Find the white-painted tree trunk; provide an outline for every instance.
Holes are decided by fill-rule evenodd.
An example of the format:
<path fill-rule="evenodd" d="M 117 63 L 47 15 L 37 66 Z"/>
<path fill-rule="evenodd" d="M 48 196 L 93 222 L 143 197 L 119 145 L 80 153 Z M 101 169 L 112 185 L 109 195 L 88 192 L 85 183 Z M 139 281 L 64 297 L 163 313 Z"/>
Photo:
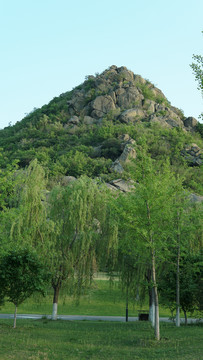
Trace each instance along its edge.
<path fill-rule="evenodd" d="M 180 235 L 178 235 L 178 240 L 177 257 L 177 262 L 176 279 L 176 326 L 179 327 L 180 327 Z"/>
<path fill-rule="evenodd" d="M 152 325 L 152 327 L 155 327 L 155 304 L 154 300 L 153 289 L 152 290 L 152 302 L 149 308 L 149 319 Z"/>
<path fill-rule="evenodd" d="M 152 254 L 152 272 L 153 290 L 154 297 L 155 309 L 155 324 L 154 328 L 155 332 L 155 336 L 156 340 L 160 341 L 160 334 L 159 317 L 159 308 L 158 293 L 156 281 L 156 274 L 155 257 L 155 252 L 153 249 Z"/>
<path fill-rule="evenodd" d="M 14 317 L 14 321 L 13 328 L 16 328 L 16 324 L 17 312 L 17 305 L 15 305 L 15 310 Z"/>
<path fill-rule="evenodd" d="M 177 306 L 176 311 L 176 326 L 179 327 L 180 327 L 180 308 L 181 307 Z"/>
<path fill-rule="evenodd" d="M 52 320 L 57 320 L 57 310 L 58 304 L 57 303 L 53 303 L 52 318 Z"/>

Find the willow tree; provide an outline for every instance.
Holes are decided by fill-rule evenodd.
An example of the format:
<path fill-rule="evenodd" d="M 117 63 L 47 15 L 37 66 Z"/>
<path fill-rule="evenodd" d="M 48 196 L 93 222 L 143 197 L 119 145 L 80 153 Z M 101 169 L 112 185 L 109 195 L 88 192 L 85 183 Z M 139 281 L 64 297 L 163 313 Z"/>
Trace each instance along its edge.
<path fill-rule="evenodd" d="M 60 290 L 63 285 L 72 293 L 79 297 L 81 292 L 81 289 L 89 284 L 97 266 L 97 262 L 105 248 L 106 254 L 112 251 L 117 234 L 115 225 L 109 221 L 111 217 L 108 211 L 107 200 L 107 189 L 104 189 L 102 185 L 86 177 L 83 177 L 71 183 L 66 187 L 59 187 L 54 188 L 49 197 L 49 218 L 53 226 L 49 241 L 49 253 L 46 255 L 50 262 L 50 267 L 52 271 L 52 286 L 54 291 L 52 319 L 57 319 L 57 310 L 59 294 Z"/>
<path fill-rule="evenodd" d="M 42 255 L 42 250 L 46 252 L 46 245 L 48 226 L 46 211 L 46 183 L 44 170 L 36 160 L 33 160 L 27 168 L 18 175 L 22 181 L 18 181 L 15 190 L 15 199 L 13 207 L 10 212 L 11 231 L 10 232 L 11 241 L 23 245 L 21 246 L 28 245 L 38 249 Z"/>

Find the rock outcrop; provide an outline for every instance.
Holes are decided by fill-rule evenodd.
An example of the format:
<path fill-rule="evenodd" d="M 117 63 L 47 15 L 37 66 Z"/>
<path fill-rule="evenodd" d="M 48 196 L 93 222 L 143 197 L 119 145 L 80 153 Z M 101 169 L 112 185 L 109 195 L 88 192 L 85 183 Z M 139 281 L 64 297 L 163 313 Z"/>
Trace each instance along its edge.
<path fill-rule="evenodd" d="M 198 122 L 195 118 L 191 117 L 185 118 L 181 111 L 170 104 L 160 89 L 156 87 L 148 81 L 130 71 L 125 67 L 118 67 L 114 65 L 101 74 L 94 76 L 88 76 L 85 82 L 81 85 L 73 90 L 73 94 L 72 98 L 67 104 L 70 117 L 67 121 L 68 126 L 76 125 L 75 115 L 88 126 L 94 123 L 100 122 L 108 117 L 112 119 L 117 119 L 122 122 L 129 124 L 139 121 L 148 122 L 157 122 L 168 128 L 180 127 L 187 131 L 194 130 Z"/>
<path fill-rule="evenodd" d="M 119 138 L 123 141 L 122 145 L 123 147 L 123 151 L 119 157 L 119 158 L 114 161 L 111 166 L 110 171 L 112 172 L 116 172 L 120 174 L 122 174 L 124 171 L 123 165 L 132 159 L 135 159 L 136 157 L 136 151 L 134 146 L 135 144 L 135 140 L 131 138 L 130 137 L 128 134 L 125 134 Z"/>
<path fill-rule="evenodd" d="M 192 144 L 188 146 L 181 152 L 183 156 L 184 156 L 186 160 L 189 164 L 191 166 L 200 166 L 203 162 L 203 151 L 197 146 L 199 145 L 192 143 L 194 144 Z"/>

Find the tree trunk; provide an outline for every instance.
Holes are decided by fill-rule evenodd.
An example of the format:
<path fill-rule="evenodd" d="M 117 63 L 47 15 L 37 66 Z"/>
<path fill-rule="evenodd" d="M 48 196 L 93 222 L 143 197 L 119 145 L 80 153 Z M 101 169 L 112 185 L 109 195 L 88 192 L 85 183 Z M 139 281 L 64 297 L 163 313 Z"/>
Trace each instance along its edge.
<path fill-rule="evenodd" d="M 183 309 L 185 320 L 185 325 L 187 325 L 187 312 Z"/>
<path fill-rule="evenodd" d="M 14 317 L 14 321 L 13 328 L 16 328 L 16 324 L 17 312 L 17 306 L 15 303 L 15 308 Z"/>
<path fill-rule="evenodd" d="M 153 290 L 154 295 L 155 309 L 155 336 L 156 340 L 160 340 L 160 336 L 159 319 L 159 306 L 158 295 L 158 291 L 156 281 L 156 275 L 155 258 L 155 252 L 156 251 L 152 250 L 152 272 Z"/>
<path fill-rule="evenodd" d="M 155 312 L 154 295 L 153 288 L 151 286 L 152 274 L 151 269 L 148 269 L 148 270 L 146 274 L 147 281 L 149 285 L 148 286 L 149 302 L 149 320 L 151 323 L 153 328 L 155 324 Z"/>
<path fill-rule="evenodd" d="M 149 290 L 149 319 L 152 325 L 152 327 L 155 327 L 155 306 L 154 293 L 154 289 L 152 288 L 150 289 Z"/>
<path fill-rule="evenodd" d="M 126 294 L 126 322 L 128 322 L 128 285 L 127 283 Z"/>
<path fill-rule="evenodd" d="M 52 320 L 57 320 L 57 316 L 58 300 L 59 295 L 60 287 L 58 284 L 55 286 L 53 286 L 54 291 L 53 304 L 52 316 Z"/>
<path fill-rule="evenodd" d="M 149 238 L 152 249 L 151 251 L 152 271 L 152 276 L 153 290 L 155 309 L 155 321 L 154 325 L 155 335 L 156 340 L 160 341 L 160 337 L 159 318 L 159 309 L 158 292 L 156 280 L 156 267 L 155 254 L 154 241 L 152 233 L 150 227 L 151 229 L 151 222 L 150 207 L 147 201 L 146 204 L 147 208 L 147 212 L 149 231 Z"/>
<path fill-rule="evenodd" d="M 179 327 L 180 327 L 180 236 L 178 236 L 178 240 L 177 257 L 177 262 L 176 279 L 176 326 Z"/>

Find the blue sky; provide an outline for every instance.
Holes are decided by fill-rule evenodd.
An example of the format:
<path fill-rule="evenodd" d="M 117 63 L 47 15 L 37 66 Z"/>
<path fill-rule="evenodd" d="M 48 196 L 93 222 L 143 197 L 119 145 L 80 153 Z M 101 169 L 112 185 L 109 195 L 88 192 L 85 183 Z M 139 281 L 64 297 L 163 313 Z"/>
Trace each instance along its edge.
<path fill-rule="evenodd" d="M 70 90 L 84 81 L 86 75 L 94 74 L 103 71 L 111 65 L 124 66 L 152 82 L 164 92 L 171 104 L 182 109 L 185 115 L 197 117 L 203 111 L 201 93 L 197 89 L 197 85 L 189 65 L 192 61 L 192 54 L 203 54 L 202 16 L 203 12 L 203 0 L 172 0 L 168 1 L 160 0 L 82 0 L 0 0 L 0 44 L 1 48 L 0 65 L 1 72 L 0 81 L 0 128 L 20 120 L 35 107 L 40 107 L 49 102 L 52 98 Z"/>

